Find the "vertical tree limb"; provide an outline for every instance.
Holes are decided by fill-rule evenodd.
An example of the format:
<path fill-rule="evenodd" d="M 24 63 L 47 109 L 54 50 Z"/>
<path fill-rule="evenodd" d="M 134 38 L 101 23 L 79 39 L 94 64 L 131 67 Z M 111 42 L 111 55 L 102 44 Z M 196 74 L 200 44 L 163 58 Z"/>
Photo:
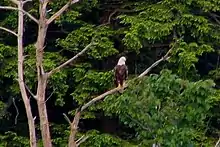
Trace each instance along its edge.
<path fill-rule="evenodd" d="M 25 107 L 26 112 L 28 121 L 29 130 L 30 142 L 30 146 L 33 147 L 37 147 L 36 140 L 35 124 L 34 121 L 31 109 L 30 102 L 28 98 L 27 93 L 25 88 L 24 79 L 24 69 L 23 64 L 24 66 L 23 48 L 23 36 L 24 20 L 24 15 L 22 11 L 18 11 L 18 36 L 17 40 L 18 46 L 18 81 L 21 93 Z M 23 9 L 23 5 L 22 1 L 19 1 L 18 4 L 18 9 Z"/>
<path fill-rule="evenodd" d="M 37 89 L 37 96 L 36 94 L 37 99 L 38 113 L 39 111 L 40 126 L 41 134 L 43 142 L 43 146 L 46 147 L 52 147 L 51 134 L 50 135 L 49 122 L 48 117 L 46 104 L 45 101 L 45 97 L 47 82 L 47 74 L 44 73 L 43 64 L 43 62 L 44 48 L 48 25 L 46 23 L 47 19 L 46 18 L 46 9 L 48 2 L 48 0 L 42 0 L 39 7 L 39 11 L 40 17 L 38 27 L 38 35 L 36 45 L 36 58 L 37 78 L 38 82 Z"/>

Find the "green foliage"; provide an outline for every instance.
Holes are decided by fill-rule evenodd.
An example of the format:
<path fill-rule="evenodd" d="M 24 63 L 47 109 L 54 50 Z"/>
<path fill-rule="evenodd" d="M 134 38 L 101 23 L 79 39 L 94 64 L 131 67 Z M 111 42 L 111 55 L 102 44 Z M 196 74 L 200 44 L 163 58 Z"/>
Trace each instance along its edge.
<path fill-rule="evenodd" d="M 17 134 L 9 131 L 10 132 L 6 132 L 4 135 L 0 135 L 0 146 L 9 147 L 13 147 L 11 146 L 15 147 L 18 147 L 29 146 L 29 139 L 24 137 L 17 136 Z"/>
<path fill-rule="evenodd" d="M 80 82 L 75 89 L 72 94 L 73 98 L 77 100 L 79 104 L 83 104 L 87 101 L 88 101 L 92 98 L 91 95 L 97 95 L 101 92 L 105 92 L 108 87 L 109 89 L 112 84 L 113 75 L 111 71 L 107 72 L 98 72 L 91 70 L 90 70 L 84 74 L 81 74 L 82 77 L 77 77 L 81 73 L 76 73 L 79 72 L 86 72 L 81 70 L 82 69 L 75 68 L 74 73 L 73 75 L 76 81 L 76 82 Z"/>
<path fill-rule="evenodd" d="M 199 60 L 198 57 L 202 55 L 204 53 L 206 53 L 214 51 L 214 49 L 209 45 L 204 44 L 200 45 L 194 42 L 192 42 L 188 44 L 187 43 L 182 41 L 178 41 L 177 46 L 173 51 L 173 56 L 170 61 L 172 63 L 176 65 L 174 66 L 178 66 L 177 71 L 178 74 L 185 77 L 186 79 L 186 75 L 191 76 L 196 73 L 194 72 L 193 74 L 192 71 L 196 71 L 196 69 L 195 65 L 198 61 Z"/>
<path fill-rule="evenodd" d="M 85 143 L 84 141 L 80 146 L 85 147 L 89 146 L 98 147 L 110 146 L 113 147 L 135 147 L 135 145 L 133 145 L 125 141 L 120 139 L 121 138 L 113 137 L 112 135 L 106 134 L 101 134 L 100 132 L 93 130 L 87 133 L 88 138 Z"/>
<path fill-rule="evenodd" d="M 58 39 L 57 41 L 58 45 L 65 49 L 66 50 L 76 53 L 76 52 L 81 50 L 87 46 L 91 41 L 92 40 L 96 43 L 90 47 L 89 51 L 87 53 L 89 56 L 95 59 L 102 59 L 103 57 L 107 57 L 115 54 L 119 52 L 114 48 L 114 45 L 111 39 L 110 39 L 114 34 L 114 32 L 108 27 L 104 27 L 94 28 L 94 25 L 85 25 L 75 30 L 68 34 L 68 36 L 64 39 Z"/>
<path fill-rule="evenodd" d="M 148 146 L 153 143 L 158 142 L 164 146 L 186 146 L 190 144 L 193 145 L 201 145 L 201 142 L 205 143 L 210 146 L 211 145 L 204 133 L 207 126 L 205 122 L 206 118 L 210 115 L 209 111 L 213 104 L 220 101 L 213 88 L 214 84 L 211 80 L 191 82 L 180 79 L 175 75 L 171 74 L 171 71 L 164 70 L 158 75 L 152 75 L 149 77 L 134 81 L 126 91 L 121 95 L 108 96 L 105 101 L 104 108 L 107 114 L 117 114 L 122 122 L 126 125 L 136 130 L 136 139 L 140 146 Z"/>

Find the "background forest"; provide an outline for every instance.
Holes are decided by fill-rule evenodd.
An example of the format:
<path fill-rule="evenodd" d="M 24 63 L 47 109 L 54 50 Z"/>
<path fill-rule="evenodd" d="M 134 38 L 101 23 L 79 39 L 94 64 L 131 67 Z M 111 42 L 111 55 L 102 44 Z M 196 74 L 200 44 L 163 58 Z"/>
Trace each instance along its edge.
<path fill-rule="evenodd" d="M 55 68 L 78 53 L 93 40 L 96 44 L 62 70 L 51 76 L 46 89 L 46 103 L 52 140 L 54 147 L 62 147 L 67 146 L 70 130 L 70 126 L 63 114 L 65 114 L 72 120 L 75 114 L 76 109 L 97 96 L 115 87 L 113 69 L 120 57 L 125 55 L 129 73 L 129 84 L 122 94 L 117 92 L 108 96 L 92 105 L 82 112 L 78 127 L 77 139 L 85 134 L 86 140 L 79 146 L 86 147 L 138 147 L 148 147 L 155 143 L 159 144 L 164 147 L 215 146 L 219 140 L 220 118 L 220 95 L 219 86 L 220 70 L 219 66 L 220 50 L 220 0 L 214 0 L 98 0 L 82 0 L 70 7 L 48 27 L 45 45 L 43 62 L 45 71 Z M 11 147 L 18 147 L 29 146 L 29 136 L 27 118 L 17 79 L 17 38 L 4 30 L 0 30 L 0 146 Z M 36 93 L 37 80 L 36 75 L 35 48 L 38 26 L 25 15 L 24 30 L 24 71 L 25 82 L 33 93 Z M 0 10 L 0 25 L 16 32 L 18 23 L 18 11 Z M 42 146 L 42 142 L 39 124 L 39 115 L 36 100 L 29 94 L 33 115 L 35 119 L 38 146 Z M 47 11 L 48 18 L 63 6 L 69 0 L 53 0 L 48 5 Z M 37 18 L 39 17 L 38 10 L 39 0 L 26 3 L 24 9 Z M 150 66 L 165 55 L 169 51 L 170 55 L 168 59 L 161 62 L 142 78 L 136 78 Z M 0 0 L 0 6 L 12 6 L 11 2 L 7 0 Z"/>

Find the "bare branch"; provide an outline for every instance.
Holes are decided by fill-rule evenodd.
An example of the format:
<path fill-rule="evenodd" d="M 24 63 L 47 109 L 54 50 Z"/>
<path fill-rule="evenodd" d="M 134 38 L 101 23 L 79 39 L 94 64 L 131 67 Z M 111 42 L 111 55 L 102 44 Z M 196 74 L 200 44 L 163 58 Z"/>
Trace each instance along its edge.
<path fill-rule="evenodd" d="M 23 4 L 27 3 L 28 2 L 32 2 L 32 0 L 26 0 L 22 2 L 24 3 Z"/>
<path fill-rule="evenodd" d="M 85 136 L 86 135 L 82 135 L 76 142 L 77 143 L 82 140 Z"/>
<path fill-rule="evenodd" d="M 15 124 L 17 124 L 17 120 L 19 113 L 18 107 L 16 105 L 14 97 L 13 99 L 13 103 L 15 107 L 17 115 L 16 113 L 15 122 Z"/>
<path fill-rule="evenodd" d="M 77 139 L 76 144 L 77 147 L 82 143 L 86 141 L 89 137 L 90 136 L 83 137 L 84 135 L 80 138 L 79 142 Z M 78 142 L 78 143 L 77 144 L 77 142 Z"/>
<path fill-rule="evenodd" d="M 219 147 L 220 139 L 220 137 L 215 145 L 215 147 Z"/>
<path fill-rule="evenodd" d="M 19 36 L 13 31 L 9 29 L 2 27 L 0 27 L 0 29 L 8 32 L 16 36 L 17 37 Z"/>
<path fill-rule="evenodd" d="M 84 53 L 93 45 L 93 41 L 89 44 L 81 51 L 73 57 L 64 63 L 52 70 L 48 73 L 48 77 L 52 75 L 52 74 L 57 72 L 61 69 L 67 65 L 72 62 Z"/>
<path fill-rule="evenodd" d="M 67 10 L 68 7 L 73 4 L 78 2 L 80 0 L 69 0 L 63 7 L 48 19 L 47 23 L 48 25 L 61 15 L 65 10 Z"/>
<path fill-rule="evenodd" d="M 24 82 L 25 87 L 33 98 L 37 100 L 37 99 L 36 95 L 34 95 L 26 84 Z"/>
<path fill-rule="evenodd" d="M 83 111 L 94 103 L 104 98 L 108 95 L 113 94 L 121 90 L 121 88 L 115 88 L 113 89 L 112 89 L 94 98 L 87 103 L 82 106 L 80 111 Z M 137 77 L 140 78 L 144 76 L 149 73 L 149 72 L 161 62 L 165 60 L 168 60 L 170 58 L 169 55 L 172 50 L 173 49 L 175 45 L 173 45 L 173 47 L 167 52 L 165 56 L 158 60 L 154 63 L 142 73 Z M 122 89 L 126 88 L 127 86 L 128 88 L 128 84 L 126 84 Z"/>
<path fill-rule="evenodd" d="M 108 95 L 112 94 L 122 89 L 117 88 L 113 88 L 115 89 L 112 89 L 94 98 L 90 101 L 84 105 L 82 106 L 81 111 L 83 111 L 97 101 L 102 99 Z"/>
<path fill-rule="evenodd" d="M 45 102 L 46 102 L 51 98 L 55 91 L 55 88 L 52 93 L 50 95 L 46 100 Z"/>
<path fill-rule="evenodd" d="M 64 113 L 63 112 L 64 117 L 71 126 L 71 122 L 67 115 Z"/>
<path fill-rule="evenodd" d="M 27 14 L 27 16 L 38 24 L 39 22 L 36 18 L 29 13 L 23 10 L 24 9 L 19 9 L 15 7 L 5 6 L 0 6 L 0 9 L 11 10 L 15 10 L 23 12 L 26 16 Z"/>
<path fill-rule="evenodd" d="M 161 62 L 169 59 L 170 58 L 169 55 L 172 50 L 173 50 L 174 46 L 166 53 L 167 54 L 160 59 L 155 62 L 148 68 L 142 73 L 137 77 L 140 78 L 146 75 L 147 74 L 155 67 Z"/>

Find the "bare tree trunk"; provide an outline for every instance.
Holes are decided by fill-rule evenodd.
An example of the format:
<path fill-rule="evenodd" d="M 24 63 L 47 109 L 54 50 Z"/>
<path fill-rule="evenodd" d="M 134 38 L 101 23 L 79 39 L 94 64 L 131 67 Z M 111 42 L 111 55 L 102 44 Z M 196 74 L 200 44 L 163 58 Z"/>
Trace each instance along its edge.
<path fill-rule="evenodd" d="M 38 112 L 39 110 L 40 123 L 41 133 L 44 147 L 52 147 L 51 136 L 50 137 L 49 123 L 47 113 L 47 111 L 45 99 L 45 92 L 47 81 L 47 76 L 45 75 L 39 75 L 38 80 L 37 98 Z"/>
<path fill-rule="evenodd" d="M 37 97 L 37 102 L 40 120 L 40 125 L 42 138 L 44 147 L 52 147 L 52 145 L 50 133 L 49 124 L 48 118 L 46 105 L 45 98 L 45 94 L 47 83 L 47 73 L 44 72 L 43 65 L 43 56 L 45 40 L 48 26 L 46 20 L 47 22 L 46 15 L 46 10 L 47 2 L 43 2 L 45 3 L 40 4 L 40 15 L 38 32 L 38 36 L 36 46 L 36 58 L 37 62 L 36 63 L 38 75 L 37 74 L 38 78 Z"/>
<path fill-rule="evenodd" d="M 27 116 L 29 129 L 30 141 L 30 146 L 33 147 L 37 147 L 36 142 L 35 124 L 34 121 L 31 109 L 30 102 L 29 97 L 28 99 L 27 93 L 25 87 L 24 80 L 23 63 L 24 58 L 23 55 L 23 26 L 24 28 L 23 21 L 24 15 L 22 11 L 19 11 L 18 13 L 19 17 L 18 28 L 18 36 L 17 40 L 18 46 L 18 81 L 21 93 L 25 107 Z M 23 9 L 23 3 L 24 2 L 20 1 L 18 3 L 18 9 Z"/>

